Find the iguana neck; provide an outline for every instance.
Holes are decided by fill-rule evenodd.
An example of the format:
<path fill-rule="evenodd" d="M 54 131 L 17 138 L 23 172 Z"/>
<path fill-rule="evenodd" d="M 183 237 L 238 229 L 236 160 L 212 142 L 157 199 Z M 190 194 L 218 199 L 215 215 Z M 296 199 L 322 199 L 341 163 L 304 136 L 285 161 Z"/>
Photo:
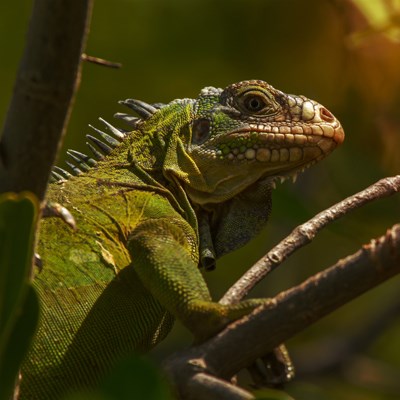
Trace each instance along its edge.
<path fill-rule="evenodd" d="M 180 140 L 176 131 L 164 129 L 163 131 L 145 132 L 138 130 L 130 132 L 128 137 L 118 146 L 113 151 L 106 160 L 98 162 L 96 169 L 95 176 L 100 178 L 103 183 L 114 186 L 135 187 L 161 194 L 169 199 L 172 206 L 178 212 L 185 218 L 196 232 L 198 231 L 196 214 L 184 190 L 181 182 L 174 173 L 166 173 L 170 160 L 171 147 L 175 146 Z M 160 162 L 163 158 L 165 162 Z"/>

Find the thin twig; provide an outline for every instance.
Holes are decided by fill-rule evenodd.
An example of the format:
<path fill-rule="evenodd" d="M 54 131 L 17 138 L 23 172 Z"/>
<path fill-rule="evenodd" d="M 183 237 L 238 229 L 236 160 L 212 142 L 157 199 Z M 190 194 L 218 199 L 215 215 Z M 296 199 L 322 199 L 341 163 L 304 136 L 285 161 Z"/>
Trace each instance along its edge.
<path fill-rule="evenodd" d="M 400 190 L 400 175 L 384 178 L 364 190 L 349 197 L 329 208 L 323 211 L 305 223 L 295 228 L 291 233 L 251 267 L 226 293 L 220 301 L 221 304 L 231 304 L 239 301 L 249 293 L 249 291 L 269 273 L 277 267 L 287 258 L 298 249 L 311 242 L 318 232 L 330 223 L 349 213 L 351 211 L 377 199 L 387 197 L 396 193 Z"/>
<path fill-rule="evenodd" d="M 109 61 L 98 57 L 90 56 L 84 53 L 81 56 L 82 61 L 84 61 L 103 66 L 111 68 L 118 69 L 122 67 L 121 63 Z"/>
<path fill-rule="evenodd" d="M 250 393 L 241 388 L 209 374 L 199 373 L 193 376 L 187 383 L 187 391 L 191 400 L 217 399 L 220 400 L 249 400 L 254 399 L 254 396 Z"/>

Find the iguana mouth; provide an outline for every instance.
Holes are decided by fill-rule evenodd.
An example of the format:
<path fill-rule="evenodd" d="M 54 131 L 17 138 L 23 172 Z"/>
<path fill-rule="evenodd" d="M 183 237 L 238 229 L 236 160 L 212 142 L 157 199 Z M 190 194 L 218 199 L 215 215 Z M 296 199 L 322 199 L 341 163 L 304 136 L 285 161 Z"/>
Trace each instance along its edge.
<path fill-rule="evenodd" d="M 301 164 L 307 164 L 313 160 L 318 160 L 326 156 L 344 140 L 344 133 L 340 123 L 330 124 L 322 123 L 317 125 L 299 124 L 290 126 L 286 123 L 281 125 L 252 125 L 230 132 L 220 143 L 216 144 L 216 153 L 217 157 L 231 161 L 239 161 L 243 160 L 273 163 L 279 163 L 281 168 L 282 163 L 287 163 L 289 167 L 292 163 Z"/>

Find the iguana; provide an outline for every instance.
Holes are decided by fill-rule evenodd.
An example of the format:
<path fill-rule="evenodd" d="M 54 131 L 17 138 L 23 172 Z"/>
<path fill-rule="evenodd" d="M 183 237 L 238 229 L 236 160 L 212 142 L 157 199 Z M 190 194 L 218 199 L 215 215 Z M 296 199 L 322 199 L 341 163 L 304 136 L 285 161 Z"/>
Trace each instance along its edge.
<path fill-rule="evenodd" d="M 344 140 L 344 132 L 339 122 L 325 107 L 303 96 L 288 95 L 259 80 L 250 80 L 230 85 L 224 89 L 205 87 L 196 99 L 179 99 L 166 104 L 151 104 L 131 99 L 120 102 L 132 109 L 139 117 L 121 113 L 114 115 L 130 127 L 129 132 L 102 121 L 113 136 L 96 129 L 105 142 L 88 134 L 93 157 L 70 150 L 72 175 L 58 167 L 53 174 L 59 181 L 49 185 L 47 200 L 66 206 L 77 220 L 76 232 L 60 219 L 48 218 L 41 221 L 38 251 L 43 261 L 42 271 L 36 273 L 34 285 L 41 299 L 42 311 L 39 328 L 29 355 L 22 368 L 21 399 L 55 399 L 71 390 L 94 385 L 119 357 L 133 351 L 147 351 L 164 338 L 177 318 L 191 331 L 197 341 L 202 341 L 217 333 L 230 322 L 250 312 L 266 299 L 251 299 L 227 306 L 213 302 L 199 268 L 212 269 L 217 258 L 243 245 L 256 235 L 267 222 L 271 206 L 271 191 L 277 181 L 292 177 L 326 156 Z"/>

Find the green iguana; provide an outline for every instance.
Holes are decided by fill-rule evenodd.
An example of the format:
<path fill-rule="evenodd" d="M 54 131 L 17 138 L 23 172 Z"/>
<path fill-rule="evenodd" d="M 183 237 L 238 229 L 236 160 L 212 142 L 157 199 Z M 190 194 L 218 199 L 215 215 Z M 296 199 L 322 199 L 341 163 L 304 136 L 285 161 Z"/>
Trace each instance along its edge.
<path fill-rule="evenodd" d="M 63 205 L 73 213 L 77 226 L 76 232 L 60 219 L 50 218 L 41 221 L 38 251 L 43 261 L 43 270 L 35 275 L 34 285 L 41 299 L 42 311 L 39 327 L 31 350 L 22 370 L 21 399 L 55 399 L 72 390 L 95 385 L 118 358 L 133 351 L 146 351 L 163 339 L 170 330 L 176 317 L 191 331 L 198 342 L 211 337 L 232 321 L 248 313 L 267 299 L 253 299 L 227 306 L 213 302 L 199 268 L 212 269 L 217 258 L 242 246 L 258 233 L 267 221 L 271 206 L 271 191 L 276 181 L 292 177 L 323 158 L 344 140 L 343 130 L 337 119 L 323 106 L 302 96 L 288 95 L 262 81 L 252 80 L 233 84 L 223 90 L 210 87 L 204 88 L 197 99 L 174 100 L 168 104 L 150 104 L 130 99 L 120 102 L 135 111 L 141 118 L 119 112 L 115 116 L 131 126 L 129 131 L 117 128 L 102 120 L 114 137 L 97 130 L 107 143 L 88 135 L 94 158 L 75 151 L 69 151 L 74 176 L 59 168 L 52 174 L 60 180 L 49 185 L 48 200 Z"/>

